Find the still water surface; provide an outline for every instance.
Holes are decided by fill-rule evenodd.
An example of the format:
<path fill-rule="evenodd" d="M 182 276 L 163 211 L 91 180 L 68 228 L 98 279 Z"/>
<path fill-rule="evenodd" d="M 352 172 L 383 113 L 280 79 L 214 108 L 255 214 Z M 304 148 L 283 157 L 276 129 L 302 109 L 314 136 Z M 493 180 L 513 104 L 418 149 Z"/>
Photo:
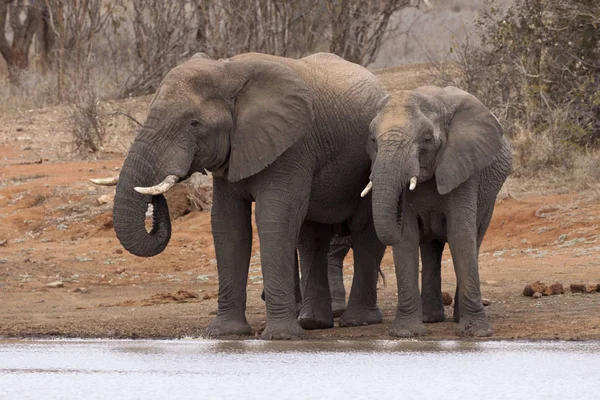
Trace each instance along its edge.
<path fill-rule="evenodd" d="M 388 341 L 357 342 L 353 341 L 318 342 L 309 341 L 291 342 L 186 340 L 175 341 L 69 340 L 47 341 L 0 340 L 0 399 L 244 399 L 335 399 L 476 399 L 480 398 L 545 399 L 596 396 L 600 382 L 600 342 L 524 342 Z"/>

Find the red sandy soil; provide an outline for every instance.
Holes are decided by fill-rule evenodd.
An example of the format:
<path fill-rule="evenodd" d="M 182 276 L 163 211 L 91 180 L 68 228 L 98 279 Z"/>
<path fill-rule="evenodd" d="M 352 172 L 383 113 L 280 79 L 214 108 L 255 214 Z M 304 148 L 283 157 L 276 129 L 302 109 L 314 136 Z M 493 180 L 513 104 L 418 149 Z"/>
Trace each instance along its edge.
<path fill-rule="evenodd" d="M 135 132 L 134 126 L 122 115 L 112 115 L 109 124 L 109 139 L 101 156 L 83 158 L 72 150 L 66 122 L 68 110 L 56 107 L 47 109 L 7 112 L 0 119 L 0 337 L 48 337 L 175 338 L 200 336 L 217 311 L 217 272 L 208 211 L 195 211 L 185 195 L 173 196 L 170 205 L 175 216 L 171 243 L 162 254 L 146 260 L 126 253 L 115 237 L 111 214 L 113 189 L 92 186 L 87 179 L 116 175 Z M 540 190 L 540 184 L 511 178 L 501 193 L 480 256 L 480 271 L 483 297 L 492 301 L 486 309 L 495 330 L 494 339 L 600 339 L 600 293 L 574 294 L 567 288 L 573 283 L 600 284 L 600 197 L 593 191 L 577 193 L 564 189 Z M 388 284 L 380 282 L 379 302 L 384 314 L 384 323 L 372 326 L 311 331 L 307 333 L 307 339 L 387 339 L 396 304 L 396 285 L 392 257 L 388 248 L 382 266 Z M 255 238 L 248 285 L 248 320 L 257 333 L 265 326 L 265 306 L 260 297 L 262 285 L 258 239 Z M 388 88 L 412 87 L 420 83 L 417 67 L 385 70 L 378 73 Z M 560 282 L 566 286 L 565 294 L 535 298 L 522 296 L 523 286 L 538 280 L 549 284 Z M 148 97 L 108 104 L 108 110 L 125 112 L 143 121 Z M 451 307 L 447 307 L 448 322 L 427 325 L 429 339 L 456 339 Z M 453 294 L 456 280 L 449 254 L 445 254 L 442 270 L 443 289 Z M 351 283 L 353 264 L 351 253 L 345 260 L 345 280 L 348 290 Z M 97 198 L 107 194 L 110 202 L 99 206 Z M 63 282 L 63 287 L 52 288 L 45 285 L 57 281 Z"/>

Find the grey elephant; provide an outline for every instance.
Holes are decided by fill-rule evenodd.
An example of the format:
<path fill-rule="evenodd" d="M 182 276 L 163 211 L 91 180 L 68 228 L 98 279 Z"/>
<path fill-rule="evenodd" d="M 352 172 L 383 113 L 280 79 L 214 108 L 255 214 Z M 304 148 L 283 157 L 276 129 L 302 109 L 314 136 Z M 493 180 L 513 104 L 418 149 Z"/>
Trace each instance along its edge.
<path fill-rule="evenodd" d="M 392 245 L 398 285 L 398 303 L 396 316 L 390 332 L 391 336 L 408 337 L 427 334 L 423 323 L 444 320 L 444 311 L 441 299 L 441 257 L 446 243 L 450 245 L 457 281 L 454 320 L 458 323 L 456 331 L 459 336 L 491 336 L 492 329 L 482 305 L 478 267 L 479 248 L 493 213 L 496 196 L 509 174 L 512 162 L 511 148 L 496 117 L 475 97 L 455 87 L 442 88 L 429 86 L 410 91 L 401 91 L 390 94 L 380 102 L 378 116 L 372 121 L 368 150 L 373 160 L 372 179 L 363 194 L 372 187 L 373 216 L 377 234 L 383 244 Z M 422 262 L 422 297 L 419 299 L 418 280 L 419 248 Z"/>
<path fill-rule="evenodd" d="M 304 328 L 326 328 L 334 325 L 327 279 L 327 249 L 336 224 L 347 223 L 354 249 L 355 270 L 347 307 L 339 322 L 344 327 L 382 322 L 382 315 L 376 303 L 377 270 L 386 247 L 377 239 L 373 224 L 370 198 L 362 199 L 359 195 L 362 187 L 368 182 L 370 159 L 365 149 L 369 134 L 369 123 L 375 117 L 377 103 L 386 95 L 379 82 L 367 69 L 330 54 L 318 54 L 297 60 L 250 52 L 224 60 L 213 60 L 200 54 L 172 69 L 162 81 L 150 105 L 148 117 L 130 149 L 119 176 L 113 210 L 114 229 L 121 243 L 130 253 L 146 257 L 156 255 L 166 248 L 171 232 L 168 208 L 163 194 L 176 182 L 198 171 L 210 170 L 213 176 L 213 202 L 211 220 L 219 280 L 218 312 L 204 333 L 210 337 L 251 334 L 252 330 L 246 319 L 246 288 L 252 239 L 251 204 L 255 202 L 255 218 L 259 236 L 268 322 L 262 334 L 265 339 L 300 338 Z M 298 318 L 296 312 L 294 278 L 296 245 L 306 283 L 302 309 Z M 155 205 L 151 231 L 146 230 L 144 216 L 149 203 Z"/>
<path fill-rule="evenodd" d="M 329 249 L 327 253 L 327 269 L 329 289 L 331 297 L 331 305 L 334 318 L 340 317 L 346 309 L 346 292 L 343 279 L 343 262 L 351 247 L 351 241 L 350 236 L 336 235 L 330 240 Z M 301 312 L 302 304 L 302 289 L 300 285 L 300 278 L 299 274 L 295 277 L 296 281 L 295 294 L 298 314 Z M 264 290 L 261 294 L 261 299 L 265 301 L 265 295 Z M 303 280 L 304 287 L 309 284 L 308 280 Z M 296 257 L 296 265 L 299 263 Z"/>

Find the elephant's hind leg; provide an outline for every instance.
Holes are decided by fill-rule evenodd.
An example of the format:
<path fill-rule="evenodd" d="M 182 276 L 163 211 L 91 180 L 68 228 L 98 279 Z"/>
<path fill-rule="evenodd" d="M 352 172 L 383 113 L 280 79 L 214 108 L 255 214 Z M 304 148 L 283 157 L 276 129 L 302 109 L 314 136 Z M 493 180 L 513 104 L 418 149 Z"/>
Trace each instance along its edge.
<path fill-rule="evenodd" d="M 382 313 L 377 304 L 377 285 L 378 273 L 381 261 L 385 252 L 385 246 L 378 240 L 369 210 L 368 221 L 361 230 L 352 230 L 352 236 L 351 236 L 354 259 L 354 273 L 352 285 L 347 308 L 339 320 L 340 327 L 359 326 L 381 323 L 383 318 Z"/>
<path fill-rule="evenodd" d="M 303 295 L 302 306 L 298 320 L 303 329 L 324 329 L 333 327 L 332 301 L 328 281 L 328 263 L 327 256 L 330 240 L 334 233 L 330 226 L 309 221 L 305 221 L 301 230 L 299 244 L 301 275 L 301 283 Z"/>
<path fill-rule="evenodd" d="M 328 260 L 328 278 L 330 291 L 332 299 L 332 308 L 334 318 L 338 318 L 342 315 L 346 308 L 346 293 L 343 278 L 343 262 L 351 247 L 351 236 L 341 236 L 335 235 L 330 242 L 329 251 L 327 256 Z"/>
<path fill-rule="evenodd" d="M 422 318 L 423 322 L 428 323 L 441 322 L 445 321 L 444 307 L 442 302 L 441 285 L 441 260 L 445 242 L 435 240 L 420 245 L 422 265 L 422 288 L 421 292 L 422 312 Z"/>

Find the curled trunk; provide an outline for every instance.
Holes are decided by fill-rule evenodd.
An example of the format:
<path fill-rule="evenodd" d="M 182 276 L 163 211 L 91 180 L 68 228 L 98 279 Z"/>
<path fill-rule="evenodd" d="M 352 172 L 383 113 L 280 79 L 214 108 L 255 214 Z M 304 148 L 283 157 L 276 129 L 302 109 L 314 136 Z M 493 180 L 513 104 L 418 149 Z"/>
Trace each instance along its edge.
<path fill-rule="evenodd" d="M 166 200 L 162 194 L 153 196 L 141 194 L 135 191 L 134 187 L 140 186 L 144 187 L 154 185 L 154 167 L 148 157 L 154 153 L 149 145 L 135 141 L 123 165 L 118 182 L 114 201 L 113 216 L 114 226 L 117 237 L 125 249 L 135 255 L 143 257 L 150 257 L 158 254 L 164 250 L 170 240 L 171 230 L 171 224 Z M 145 223 L 146 213 L 149 203 L 153 204 L 153 218 L 152 229 L 148 233 Z"/>

